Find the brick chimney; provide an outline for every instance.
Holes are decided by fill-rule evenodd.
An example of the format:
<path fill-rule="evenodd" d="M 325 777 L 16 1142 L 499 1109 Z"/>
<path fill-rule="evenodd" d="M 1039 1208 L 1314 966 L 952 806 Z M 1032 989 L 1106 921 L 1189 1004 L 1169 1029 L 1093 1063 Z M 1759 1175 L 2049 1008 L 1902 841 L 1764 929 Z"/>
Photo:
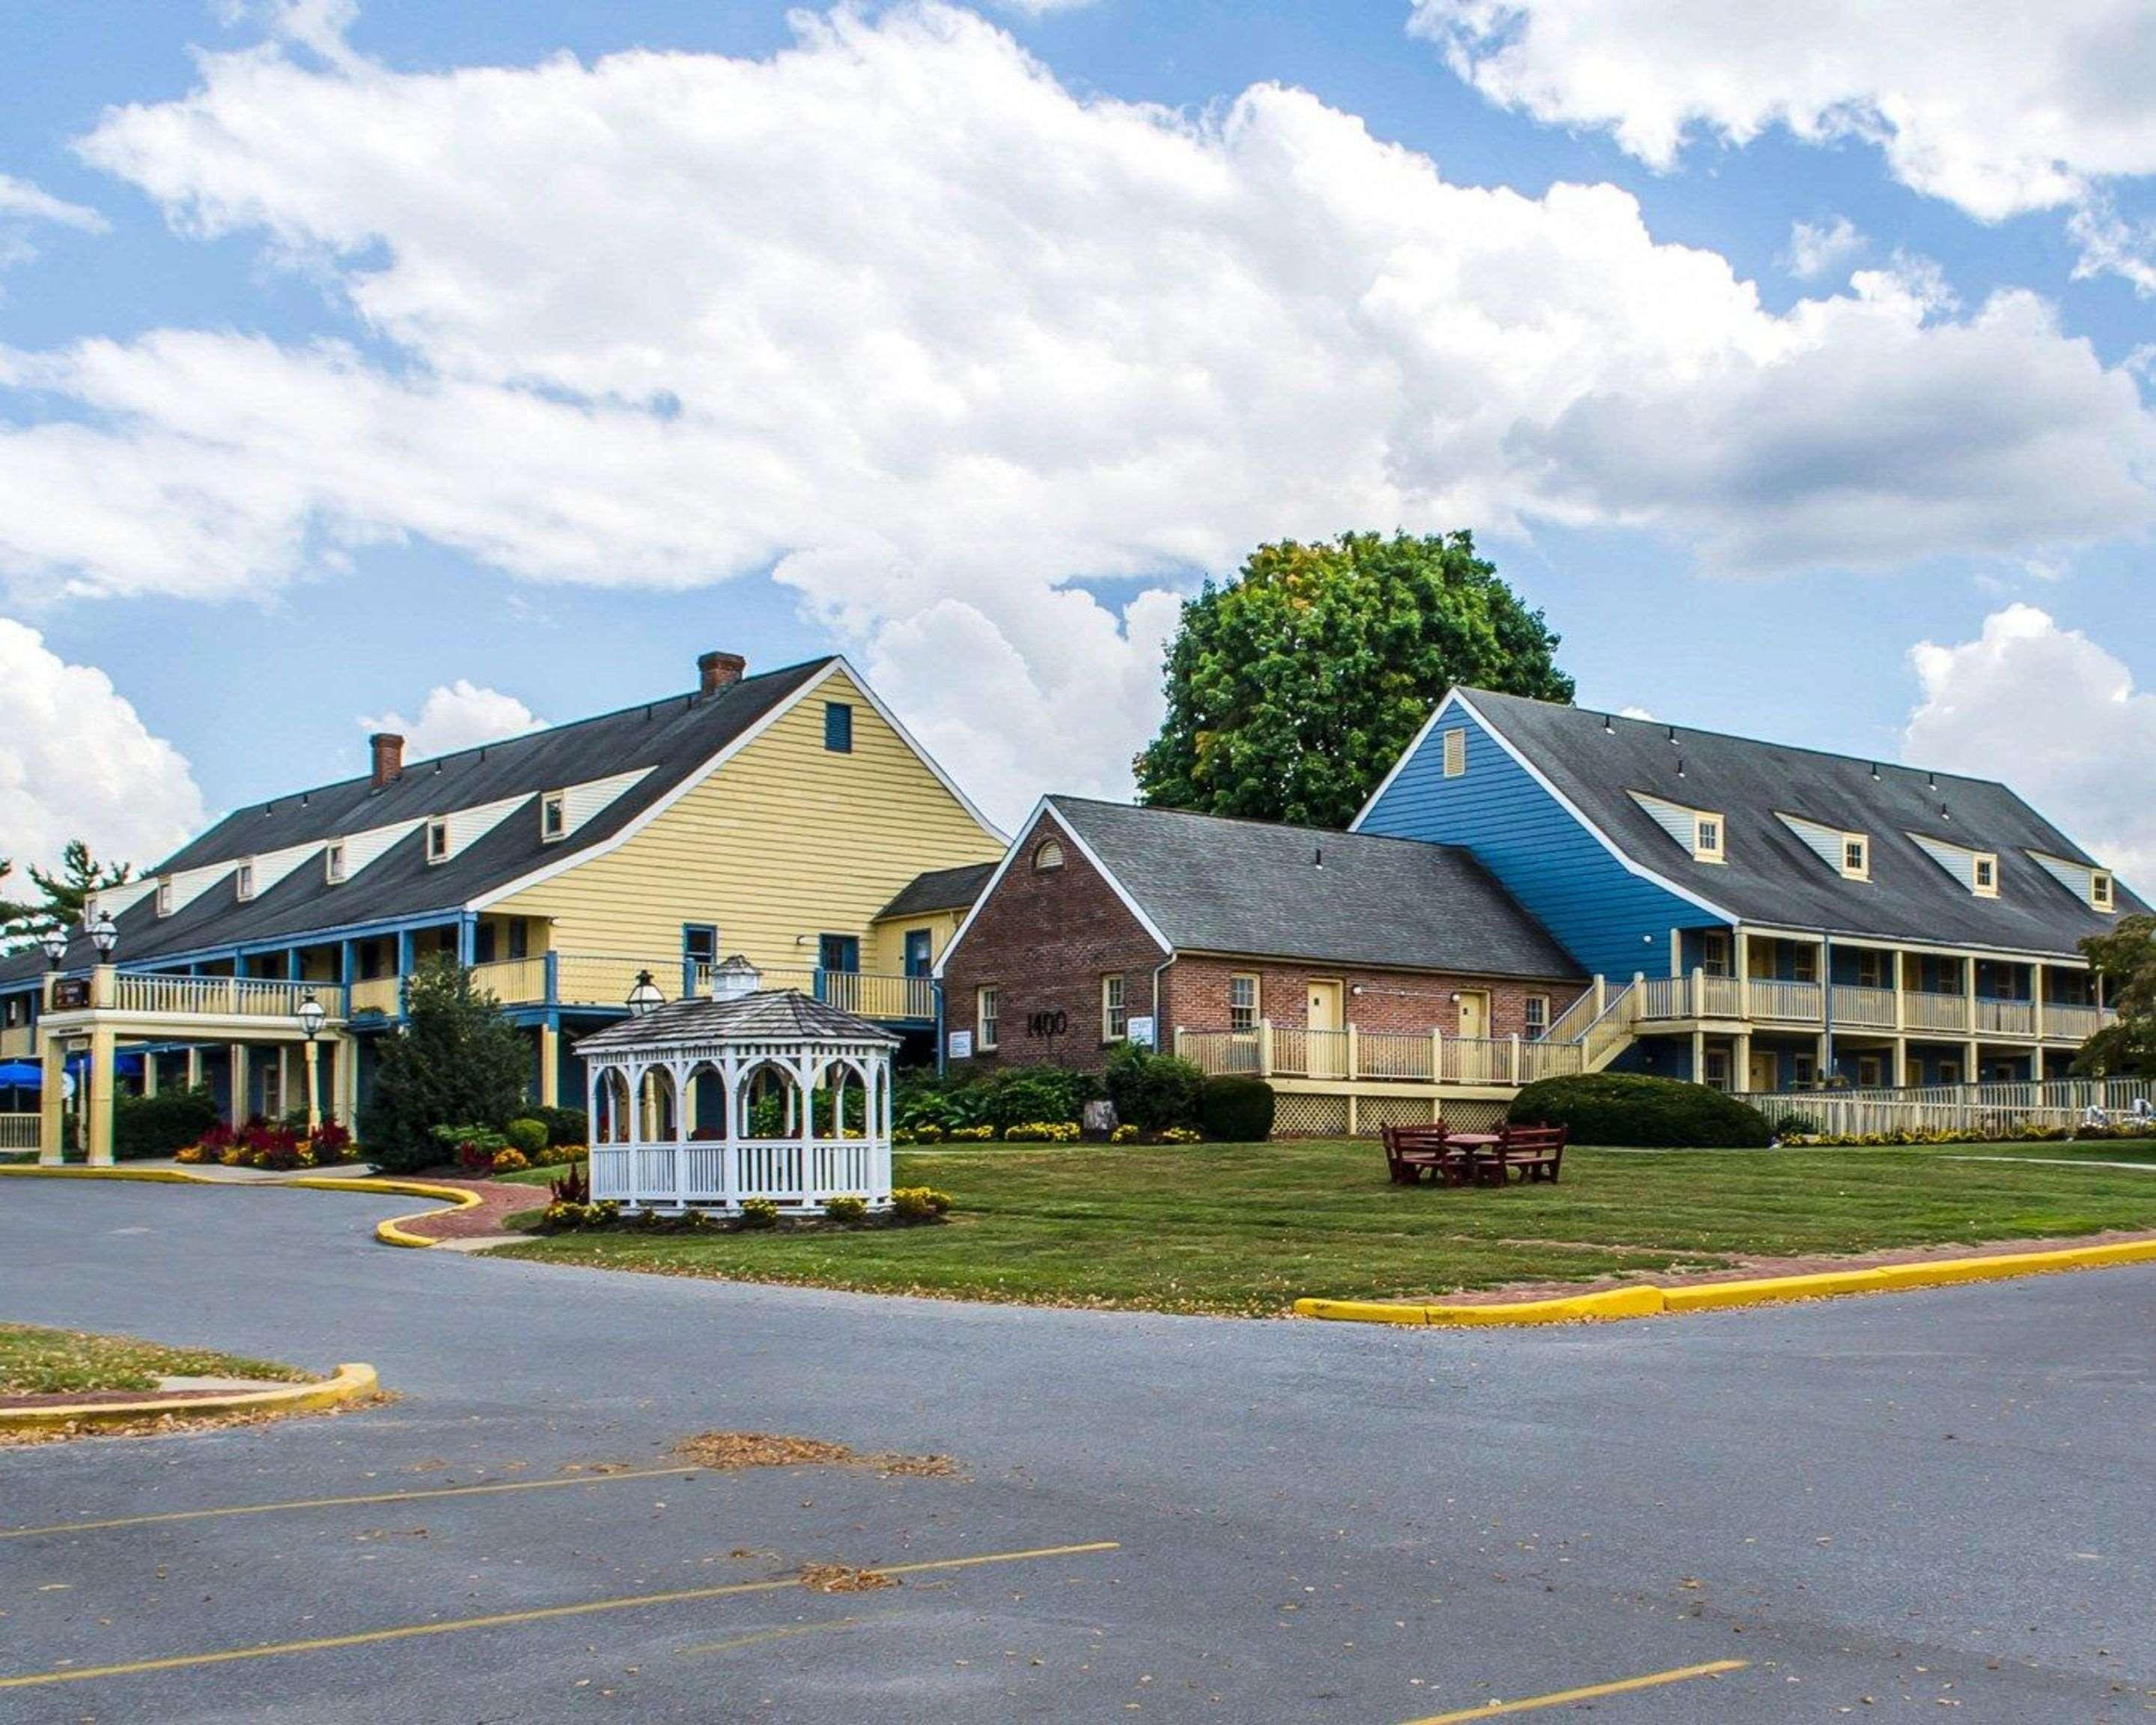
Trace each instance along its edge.
<path fill-rule="evenodd" d="M 405 737 L 397 733 L 381 732 L 372 734 L 368 739 L 372 753 L 372 788 L 376 790 L 382 789 L 401 777 Z"/>
<path fill-rule="evenodd" d="M 741 680 L 746 671 L 747 661 L 741 655 L 711 650 L 700 655 L 696 662 L 700 677 L 699 695 L 705 699 L 713 696 Z"/>

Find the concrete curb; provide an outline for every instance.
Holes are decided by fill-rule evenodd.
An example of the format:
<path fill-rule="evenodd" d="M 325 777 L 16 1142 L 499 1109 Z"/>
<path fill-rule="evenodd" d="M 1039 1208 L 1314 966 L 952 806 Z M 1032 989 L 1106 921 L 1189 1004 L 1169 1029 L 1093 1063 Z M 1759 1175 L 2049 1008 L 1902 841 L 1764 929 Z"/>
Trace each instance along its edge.
<path fill-rule="evenodd" d="M 1557 1298 L 1490 1305 L 1424 1305 L 1305 1298 L 1293 1302 L 1296 1315 L 1320 1320 L 1442 1327 L 1518 1327 L 1565 1322 L 1604 1322 L 1681 1312 L 1731 1309 L 1846 1295 L 1928 1288 L 2156 1260 L 2156 1240 L 2140 1240 L 2040 1251 L 1897 1264 L 1813 1274 L 1675 1286 L 1643 1286 Z"/>
<path fill-rule="evenodd" d="M 131 1425 L 168 1416 L 191 1418 L 247 1413 L 299 1413 L 326 1409 L 377 1390 L 379 1379 L 373 1366 L 360 1363 L 341 1363 L 333 1377 L 320 1382 L 280 1386 L 275 1389 L 142 1402 L 43 1405 L 0 1409 L 0 1434 L 69 1426 L 107 1426 Z"/>
<path fill-rule="evenodd" d="M 354 1191 L 425 1197 L 443 1201 L 436 1208 L 392 1219 L 377 1224 L 376 1237 L 384 1244 L 408 1248 L 428 1248 L 441 1244 L 434 1239 L 410 1233 L 399 1225 L 448 1209 L 475 1208 L 483 1201 L 480 1195 L 461 1188 L 419 1182 L 367 1178 L 295 1175 L 280 1179 L 247 1183 L 253 1187 L 289 1187 L 342 1192 Z M 238 1183 L 204 1178 L 178 1170 L 70 1166 L 0 1165 L 0 1176 L 120 1180 L 229 1187 Z"/>

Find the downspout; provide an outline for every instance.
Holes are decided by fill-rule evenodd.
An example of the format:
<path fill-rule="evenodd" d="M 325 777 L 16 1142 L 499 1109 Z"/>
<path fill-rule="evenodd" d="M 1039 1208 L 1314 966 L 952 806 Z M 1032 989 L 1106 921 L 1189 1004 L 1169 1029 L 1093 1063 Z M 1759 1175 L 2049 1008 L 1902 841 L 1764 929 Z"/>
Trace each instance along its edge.
<path fill-rule="evenodd" d="M 1153 1052 L 1163 1052 L 1163 1028 L 1161 1009 L 1161 985 L 1163 973 L 1176 960 L 1177 954 L 1172 948 L 1160 965 L 1154 968 L 1152 973 L 1152 1002 L 1153 1024 Z"/>
<path fill-rule="evenodd" d="M 932 978 L 936 1070 L 939 1080 L 947 1076 L 947 1050 L 945 997 L 942 980 L 940 976 Z"/>

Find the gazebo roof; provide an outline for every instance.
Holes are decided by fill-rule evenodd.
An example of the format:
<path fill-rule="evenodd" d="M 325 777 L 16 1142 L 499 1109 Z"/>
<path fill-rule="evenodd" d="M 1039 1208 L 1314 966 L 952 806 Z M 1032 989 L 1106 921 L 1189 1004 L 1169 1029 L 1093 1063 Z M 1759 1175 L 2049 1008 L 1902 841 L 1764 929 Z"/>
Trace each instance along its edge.
<path fill-rule="evenodd" d="M 581 1039 L 575 1046 L 579 1055 L 613 1055 L 685 1045 L 716 1043 L 883 1044 L 896 1047 L 902 1039 L 875 1022 L 792 989 L 761 991 L 727 999 L 687 999 L 661 1006 L 639 1018 L 628 1019 Z"/>

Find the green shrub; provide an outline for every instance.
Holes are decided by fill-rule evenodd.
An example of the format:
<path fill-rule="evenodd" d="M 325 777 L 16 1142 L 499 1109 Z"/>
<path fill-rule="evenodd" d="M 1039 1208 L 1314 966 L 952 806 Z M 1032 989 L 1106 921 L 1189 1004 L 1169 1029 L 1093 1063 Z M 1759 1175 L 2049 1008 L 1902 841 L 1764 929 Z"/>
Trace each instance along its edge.
<path fill-rule="evenodd" d="M 1262 1143 L 1270 1137 L 1276 1114 L 1276 1097 L 1270 1086 L 1260 1077 L 1240 1075 L 1219 1075 L 1207 1079 L 1200 1093 L 1200 1122 L 1207 1137 L 1218 1142 Z"/>
<path fill-rule="evenodd" d="M 1118 1046 L 1107 1062 L 1106 1087 L 1120 1119 L 1149 1134 L 1196 1127 L 1205 1076 L 1195 1064 L 1174 1056 L 1154 1054 L 1127 1044 Z"/>
<path fill-rule="evenodd" d="M 780 1217 L 780 1209 L 773 1200 L 760 1198 L 751 1198 L 742 1201 L 741 1207 L 741 1225 L 747 1230 L 766 1230 L 776 1228 Z"/>
<path fill-rule="evenodd" d="M 221 1119 L 218 1106 L 210 1090 L 199 1088 L 167 1089 L 150 1096 L 116 1096 L 114 1108 L 114 1155 L 119 1159 L 166 1157 L 196 1142 Z"/>
<path fill-rule="evenodd" d="M 867 1220 L 868 1209 L 865 1199 L 859 1195 L 842 1194 L 828 1198 L 823 1207 L 825 1218 L 833 1224 L 843 1226 L 857 1226 Z"/>
<path fill-rule="evenodd" d="M 1787 1112 L 1778 1117 L 1772 1123 L 1772 1132 L 1777 1139 L 1784 1140 L 1810 1135 L 1815 1131 L 1815 1124 L 1810 1117 L 1795 1112 Z"/>
<path fill-rule="evenodd" d="M 953 1203 L 947 1194 L 929 1187 L 894 1189 L 892 1198 L 892 1214 L 897 1220 L 906 1223 L 921 1223 L 935 1219 L 947 1214 Z"/>
<path fill-rule="evenodd" d="M 446 1122 L 470 1122 L 497 1131 L 507 1120 L 528 1112 L 522 1102 L 531 1061 L 529 1041 L 502 1014 L 493 995 L 474 983 L 471 973 L 445 954 L 424 961 L 405 978 L 407 1022 L 403 1034 L 382 1038 L 371 1099 L 362 1112 L 360 1135 L 377 1162 L 391 1173 L 422 1168 L 440 1158 L 433 1129 Z"/>
<path fill-rule="evenodd" d="M 981 1093 L 980 1119 L 1004 1132 L 1012 1127 L 1041 1122 L 1076 1124 L 1082 1117 L 1084 1105 L 1097 1093 L 1097 1081 L 1090 1075 L 1052 1066 L 1015 1068 L 992 1075 L 978 1086 Z"/>
<path fill-rule="evenodd" d="M 1512 1123 L 1563 1125 L 1568 1128 L 1571 1142 L 1589 1145 L 1738 1147 L 1766 1146 L 1774 1135 L 1765 1117 L 1750 1106 L 1706 1086 L 1643 1075 L 1606 1073 L 1549 1078 L 1526 1086 L 1515 1096 L 1507 1116 Z"/>
<path fill-rule="evenodd" d="M 895 1126 L 921 1134 L 931 1128 L 940 1133 L 983 1123 L 987 1087 L 963 1076 L 940 1076 L 932 1070 L 916 1070 L 900 1073 L 894 1089 L 893 1115 Z"/>
<path fill-rule="evenodd" d="M 588 1117 L 585 1110 L 574 1107 L 551 1107 L 541 1106 L 523 1110 L 523 1117 L 540 1122 L 547 1132 L 547 1147 L 582 1145 L 588 1142 Z"/>
<path fill-rule="evenodd" d="M 1005 1128 L 1003 1133 L 1004 1141 L 1009 1142 L 1069 1142 L 1076 1141 L 1081 1135 L 1081 1128 L 1074 1122 L 1061 1121 L 1051 1122 L 1034 1121 L 1017 1123 Z"/>
<path fill-rule="evenodd" d="M 511 1120 L 504 1129 L 503 1136 L 529 1161 L 541 1158 L 550 1144 L 550 1137 L 546 1122 L 536 1118 L 526 1117 Z"/>

